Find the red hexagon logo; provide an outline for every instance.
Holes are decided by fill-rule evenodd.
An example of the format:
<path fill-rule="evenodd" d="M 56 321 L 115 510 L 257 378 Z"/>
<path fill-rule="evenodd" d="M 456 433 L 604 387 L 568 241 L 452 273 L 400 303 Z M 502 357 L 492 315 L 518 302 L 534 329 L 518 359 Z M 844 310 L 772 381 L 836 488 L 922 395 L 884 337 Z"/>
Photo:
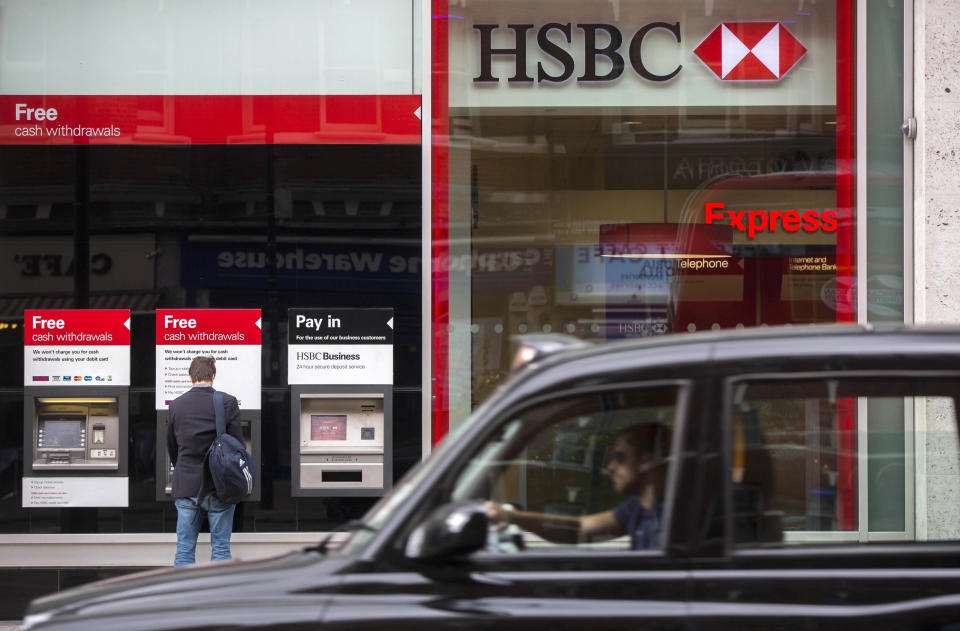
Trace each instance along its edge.
<path fill-rule="evenodd" d="M 725 22 L 718 25 L 694 50 L 695 55 L 722 80 L 747 81 L 779 80 L 801 60 L 807 50 L 780 22 Z"/>

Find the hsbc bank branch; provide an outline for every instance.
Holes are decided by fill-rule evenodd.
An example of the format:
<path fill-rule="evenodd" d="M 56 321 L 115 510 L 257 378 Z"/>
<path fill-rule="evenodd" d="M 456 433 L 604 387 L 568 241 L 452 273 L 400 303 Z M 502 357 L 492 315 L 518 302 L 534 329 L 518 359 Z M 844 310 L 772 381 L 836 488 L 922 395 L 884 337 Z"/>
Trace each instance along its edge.
<path fill-rule="evenodd" d="M 260 309 L 259 392 L 251 422 L 257 427 L 262 469 L 260 496 L 238 511 L 233 546 L 240 557 L 302 546 L 372 506 L 372 497 L 300 493 L 289 350 L 290 309 L 391 309 L 394 316 L 389 459 L 393 479 L 403 475 L 507 377 L 514 334 L 557 332 L 595 341 L 729 328 L 837 322 L 950 321 L 950 273 L 934 264 L 955 246 L 937 225 L 960 194 L 943 156 L 959 141 L 939 130 L 958 105 L 938 55 L 957 46 L 957 16 L 943 2 L 665 0 L 276 2 L 49 2 L 7 1 L 0 13 L 0 257 L 1 406 L 8 421 L 0 425 L 0 569 L 32 595 L 109 573 L 172 564 L 175 511 L 162 495 L 157 310 Z M 32 391 L 24 367 L 24 310 L 128 309 L 130 313 L 127 456 L 125 505 L 49 507 L 25 505 L 26 412 Z M 907 410 L 871 423 L 895 438 L 852 457 L 881 457 L 905 471 L 900 483 L 880 485 L 855 471 L 836 491 L 849 510 L 831 512 L 818 532 L 796 532 L 797 539 L 889 540 L 947 536 L 927 499 L 958 484 L 927 467 L 921 435 L 926 419 Z"/>
<path fill-rule="evenodd" d="M 928 15 L 911 3 L 866 1 L 500 2 L 451 2 L 435 9 L 434 52 L 446 72 L 434 76 L 434 129 L 447 135 L 432 147 L 434 195 L 432 213 L 437 261 L 450 260 L 448 269 L 434 270 L 434 313 L 435 433 L 456 425 L 506 377 L 511 336 L 531 332 L 563 333 L 595 341 L 738 328 L 837 322 L 908 322 L 932 319 L 916 301 L 915 284 L 924 272 L 915 234 L 913 47 L 914 14 Z M 926 499 L 957 487 L 957 479 L 935 476 L 925 463 L 924 418 L 910 409 L 887 414 L 865 409 L 809 434 L 810 440 L 831 442 L 844 463 L 828 490 L 807 482 L 807 492 L 830 497 L 789 534 L 793 541 L 876 541 L 951 536 Z M 866 463 L 881 462 L 902 473 L 892 485 Z M 838 440 L 845 427 L 858 427 L 863 445 Z M 803 476 L 795 471 L 777 471 L 778 476 Z"/>

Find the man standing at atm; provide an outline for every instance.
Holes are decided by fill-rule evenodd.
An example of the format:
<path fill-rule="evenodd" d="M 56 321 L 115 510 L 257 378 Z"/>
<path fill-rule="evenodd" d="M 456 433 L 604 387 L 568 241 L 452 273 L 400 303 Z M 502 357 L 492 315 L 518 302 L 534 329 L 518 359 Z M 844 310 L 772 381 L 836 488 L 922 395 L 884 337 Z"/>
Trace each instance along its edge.
<path fill-rule="evenodd" d="M 197 503 L 205 482 L 210 485 L 209 476 L 205 475 L 204 455 L 216 437 L 216 420 L 213 395 L 213 382 L 216 375 L 215 361 L 212 357 L 198 356 L 191 361 L 189 369 L 192 388 L 172 401 L 169 406 L 167 445 L 170 460 L 174 468 L 172 479 L 172 493 L 178 513 L 177 528 L 177 546 L 174 561 L 175 567 L 194 563 L 196 545 L 201 524 L 201 511 L 206 512 L 210 528 L 212 561 L 230 559 L 230 543 L 235 505 L 221 503 L 214 493 L 206 493 L 202 501 Z M 224 393 L 225 416 L 227 432 L 243 443 L 238 403 L 235 397 Z"/>

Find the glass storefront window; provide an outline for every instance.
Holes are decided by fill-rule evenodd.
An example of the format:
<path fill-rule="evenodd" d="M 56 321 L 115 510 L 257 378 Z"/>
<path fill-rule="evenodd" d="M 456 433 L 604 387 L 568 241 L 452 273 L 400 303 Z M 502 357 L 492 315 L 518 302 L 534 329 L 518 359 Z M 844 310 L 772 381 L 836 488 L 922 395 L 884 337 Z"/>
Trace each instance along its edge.
<path fill-rule="evenodd" d="M 458 424 L 508 376 L 517 334 L 562 333 L 594 341 L 749 327 L 903 319 L 903 153 L 890 122 L 901 114 L 902 82 L 866 81 L 868 93 L 858 92 L 857 47 L 861 36 L 870 77 L 887 67 L 902 68 L 903 51 L 885 35 L 903 29 L 903 3 L 868 3 L 859 35 L 856 3 L 850 1 L 745 3 L 732 0 L 666 2 L 655 0 L 554 2 L 493 0 L 445 3 L 435 1 L 434 150 L 434 360 L 437 379 L 433 423 L 437 436 Z M 910 533 L 912 473 L 902 466 L 896 484 L 858 463 L 904 461 L 910 453 L 910 421 L 899 411 L 850 401 L 833 409 L 829 423 L 817 431 L 823 448 L 838 454 L 843 498 L 826 514 L 793 526 L 796 531 Z M 857 185 L 863 163 L 868 203 L 865 214 L 858 214 Z M 857 162 L 858 133 L 867 135 L 865 161 Z M 857 294 L 866 275 L 865 310 L 858 308 Z M 857 120 L 858 100 L 866 98 L 868 117 Z"/>
<path fill-rule="evenodd" d="M 853 180 L 852 12 L 849 2 L 825 2 L 801 11 L 794 2 L 659 2 L 655 1 L 554 3 L 489 1 L 450 4 L 437 36 L 446 38 L 450 73 L 435 80 L 435 89 L 449 94 L 444 123 L 450 139 L 436 176 L 449 193 L 449 199 L 435 198 L 435 215 L 447 215 L 449 252 L 434 262 L 450 282 L 439 309 L 450 352 L 436 360 L 449 380 L 449 423 L 457 424 L 504 379 L 510 367 L 511 336 L 541 331 L 599 340 L 757 326 L 856 321 Z"/>
<path fill-rule="evenodd" d="M 28 509 L 21 507 L 23 389 L 23 352 L 22 305 L 74 307 L 75 294 L 72 273 L 59 288 L 48 267 L 23 298 L 8 284 L 0 299 L 20 312 L 6 314 L 0 345 L 5 412 L 0 483 L 5 485 L 0 533 L 173 532 L 176 514 L 171 503 L 155 500 L 156 413 L 154 409 L 155 308 L 259 308 L 263 310 L 262 501 L 243 505 L 236 519 L 236 531 L 323 531 L 363 514 L 373 503 L 369 498 L 292 498 L 290 490 L 290 388 L 286 384 L 287 309 L 330 305 L 351 308 L 392 306 L 396 315 L 394 407 L 400 420 L 394 430 L 394 476 L 398 478 L 420 459 L 420 280 L 418 271 L 420 226 L 419 145 L 263 146 L 242 147 L 210 146 L 145 147 L 139 146 L 68 148 L 83 154 L 89 169 L 89 203 L 86 212 L 87 234 L 79 235 L 95 260 L 109 261 L 109 273 L 98 275 L 94 264 L 89 273 L 88 305 L 104 300 L 132 309 L 129 479 L 131 501 L 127 509 Z M 65 272 L 74 256 L 75 234 L 55 234 L 37 213 L 51 194 L 52 185 L 32 187 L 26 173 L 40 172 L 64 152 L 63 148 L 5 147 L 0 153 L 0 171 L 5 174 L 6 190 L 31 189 L 23 201 L 33 212 L 0 221 L 0 233 L 11 254 L 34 252 L 38 244 L 48 248 L 45 259 L 51 266 L 61 257 Z M 274 269 L 266 263 L 267 251 L 282 255 Z M 64 224 L 72 226 L 74 208 L 65 203 Z M 120 283 L 111 291 L 103 290 L 101 282 Z"/>
<path fill-rule="evenodd" d="M 5 421 L 0 436 L 0 534 L 173 532 L 176 516 L 172 502 L 158 500 L 158 441 L 156 398 L 155 314 L 158 309 L 248 308 L 262 312 L 260 429 L 260 500 L 240 504 L 235 532 L 326 531 L 363 514 L 374 502 L 370 497 L 298 497 L 291 487 L 291 393 L 287 372 L 287 309 L 393 309 L 392 388 L 387 390 L 394 412 L 391 477 L 396 480 L 421 458 L 421 165 L 419 49 L 415 46 L 419 3 L 375 0 L 358 5 L 291 1 L 211 2 L 167 1 L 43 3 L 15 0 L 5 4 L 0 26 L 5 43 L 0 65 L 0 248 L 5 260 L 0 288 L 0 395 Z M 24 309 L 118 308 L 131 310 L 129 420 L 129 502 L 126 507 L 24 508 L 21 481 L 25 478 L 24 433 Z"/>

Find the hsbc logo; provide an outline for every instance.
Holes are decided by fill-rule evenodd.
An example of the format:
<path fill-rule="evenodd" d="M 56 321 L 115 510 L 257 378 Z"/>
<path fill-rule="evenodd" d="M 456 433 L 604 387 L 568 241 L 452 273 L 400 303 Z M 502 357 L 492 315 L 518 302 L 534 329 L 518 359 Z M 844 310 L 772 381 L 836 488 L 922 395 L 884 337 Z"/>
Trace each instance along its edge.
<path fill-rule="evenodd" d="M 777 22 L 720 23 L 695 49 L 694 53 L 716 76 L 725 81 L 762 81 L 779 80 L 801 60 L 807 50 L 785 27 Z"/>
<path fill-rule="evenodd" d="M 658 65 L 645 57 L 644 40 L 656 32 L 682 45 L 680 22 L 651 22 L 639 28 L 627 42 L 617 26 L 601 23 L 569 23 L 549 22 L 536 29 L 534 24 L 508 24 L 504 28 L 513 32 L 513 46 L 498 48 L 493 45 L 494 32 L 501 29 L 500 24 L 473 24 L 479 36 L 479 74 L 472 79 L 475 84 L 497 84 L 501 78 L 493 73 L 493 59 L 513 58 L 515 72 L 507 78 L 507 84 L 562 83 L 572 80 L 578 66 L 582 72 L 575 80 L 579 83 L 598 83 L 615 81 L 622 76 L 628 65 L 638 77 L 653 82 L 667 82 L 678 76 L 683 68 L 682 63 L 664 73 L 651 70 Z M 725 81 L 778 81 L 800 61 L 808 50 L 778 21 L 762 22 L 724 22 L 712 29 L 693 52 L 718 79 Z M 529 41 L 532 34 L 536 43 L 536 77 L 528 71 Z M 575 46 L 574 29 L 583 31 Z"/>

